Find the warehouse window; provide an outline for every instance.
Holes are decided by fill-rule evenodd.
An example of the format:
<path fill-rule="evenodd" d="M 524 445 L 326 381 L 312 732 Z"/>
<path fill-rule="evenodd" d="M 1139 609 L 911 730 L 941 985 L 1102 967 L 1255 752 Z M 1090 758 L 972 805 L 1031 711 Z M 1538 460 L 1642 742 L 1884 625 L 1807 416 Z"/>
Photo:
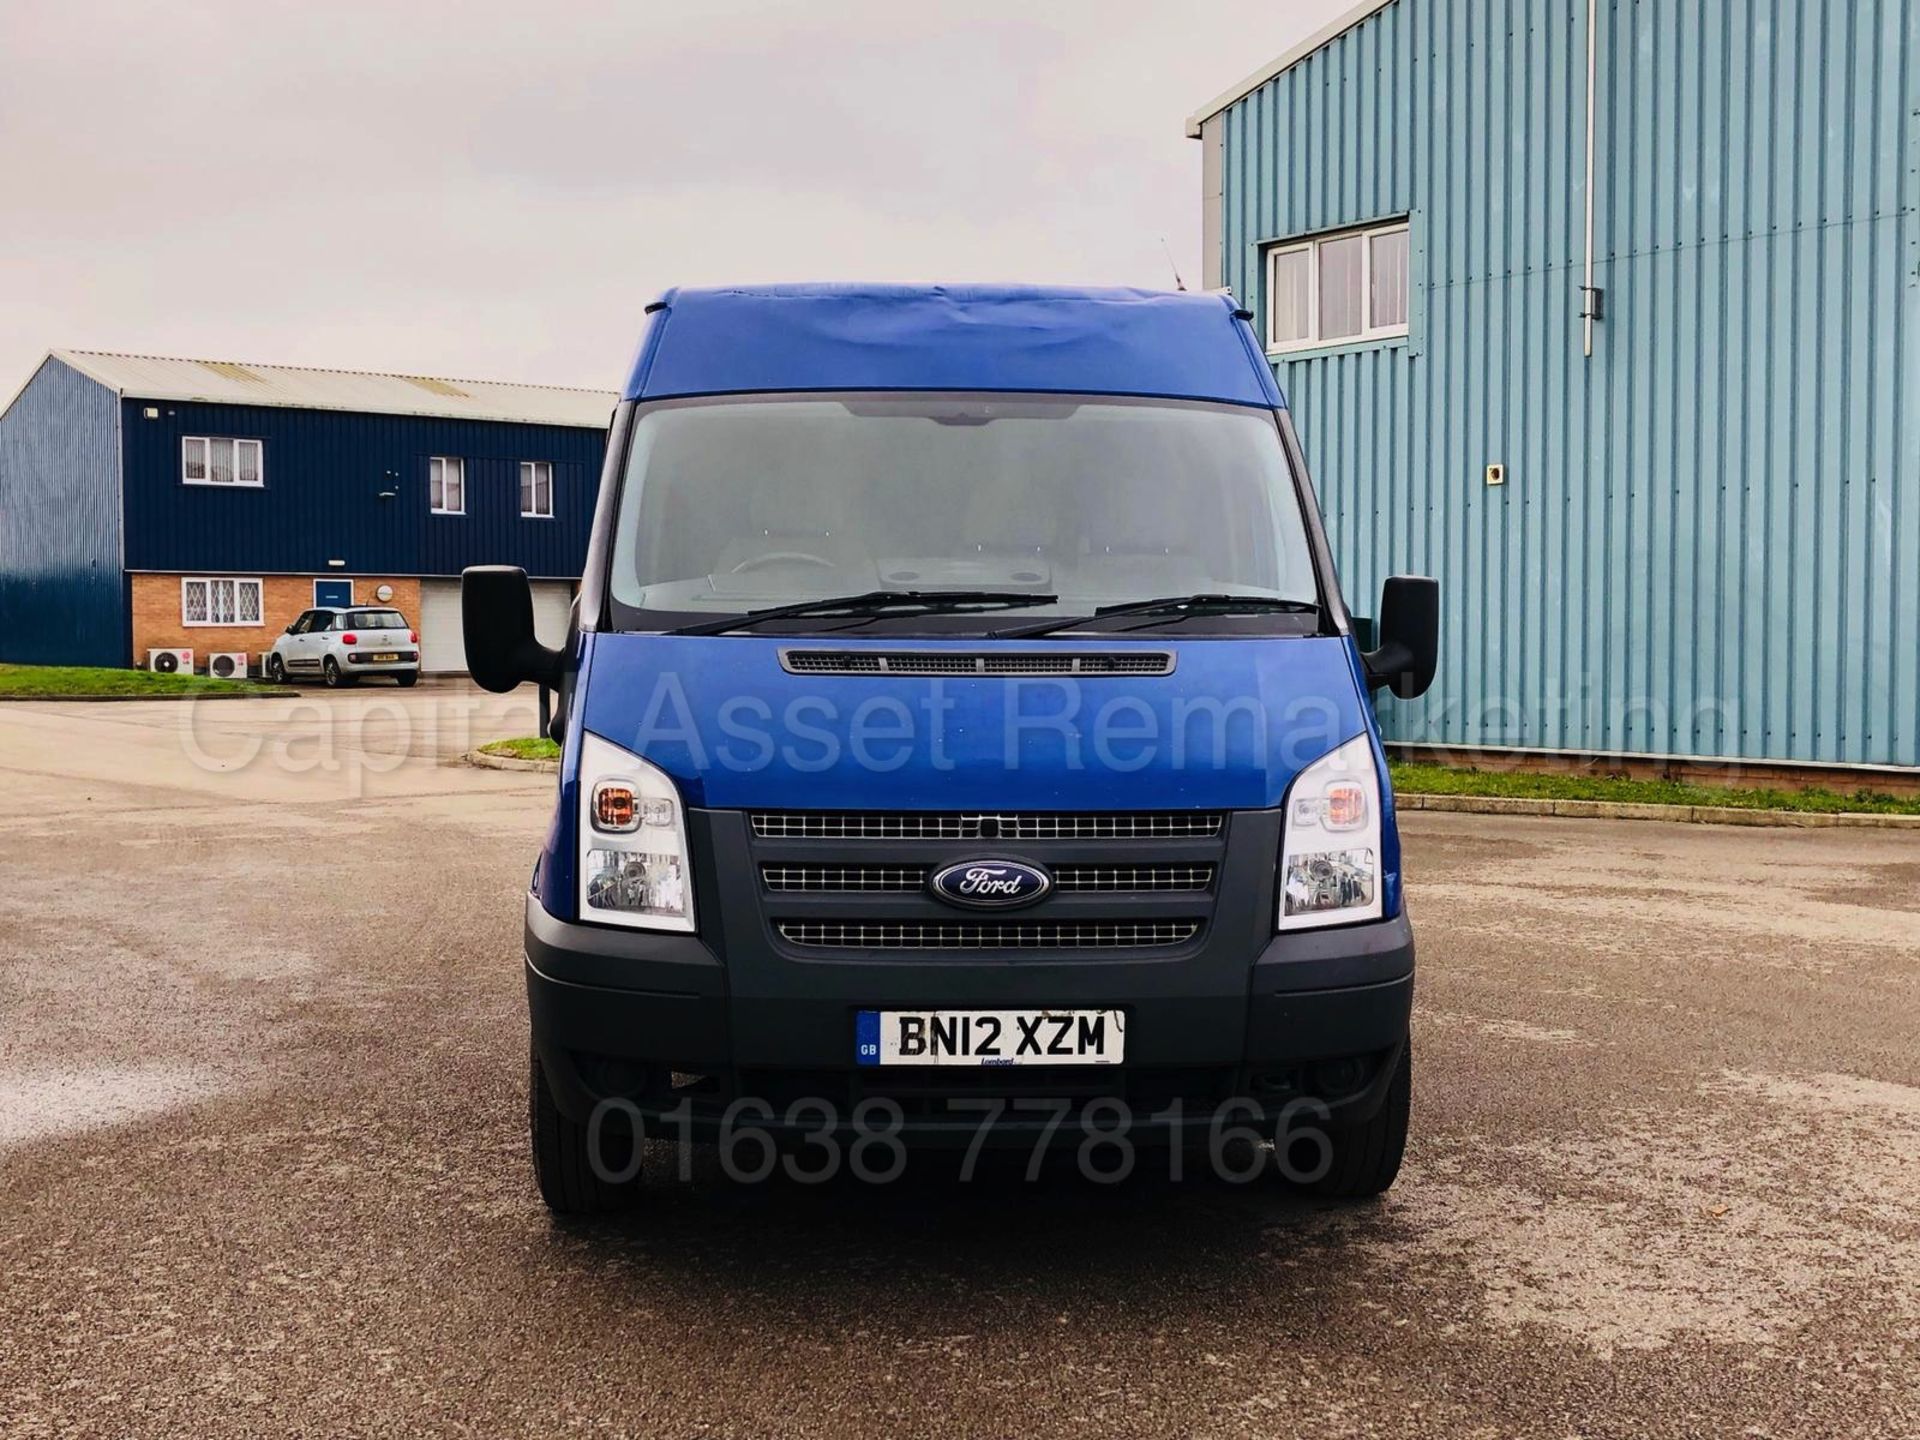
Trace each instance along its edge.
<path fill-rule="evenodd" d="M 1410 229 L 1404 220 L 1275 246 L 1267 252 L 1268 352 L 1280 352 L 1343 343 L 1393 339 L 1408 334 Z"/>
<path fill-rule="evenodd" d="M 263 486 L 262 441 L 255 439 L 238 439 L 230 437 L 187 436 L 182 439 L 182 483 L 258 487 Z"/>
<path fill-rule="evenodd" d="M 257 579 L 213 578 L 182 578 L 182 623 L 187 626 L 259 626 L 262 622 L 262 581 Z"/>
<path fill-rule="evenodd" d="M 464 462 L 462 458 L 434 456 L 429 460 L 429 491 L 431 512 L 437 514 L 464 515 Z"/>
<path fill-rule="evenodd" d="M 551 518 L 554 512 L 552 464 L 546 461 L 523 461 L 520 465 L 520 512 L 523 518 Z"/>

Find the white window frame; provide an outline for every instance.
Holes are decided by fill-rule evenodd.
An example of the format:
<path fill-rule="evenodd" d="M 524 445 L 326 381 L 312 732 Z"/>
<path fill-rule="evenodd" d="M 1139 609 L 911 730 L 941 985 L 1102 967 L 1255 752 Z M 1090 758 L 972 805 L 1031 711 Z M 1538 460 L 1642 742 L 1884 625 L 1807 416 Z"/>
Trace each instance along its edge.
<path fill-rule="evenodd" d="M 181 440 L 180 471 L 182 484 L 226 488 L 264 488 L 264 448 L 262 440 L 228 436 L 182 435 Z M 218 481 L 212 478 L 211 459 L 211 444 L 216 440 L 228 441 L 234 446 L 234 480 Z M 187 448 L 194 443 L 201 445 L 202 477 L 197 479 L 188 474 Z M 254 478 L 250 480 L 241 479 L 240 456 L 244 447 L 250 447 L 254 457 Z"/>
<path fill-rule="evenodd" d="M 537 505 L 539 470 L 545 470 L 547 505 L 545 510 L 525 508 L 524 502 L 520 511 L 521 518 L 554 518 L 555 506 L 553 465 L 551 461 L 520 461 L 520 478 L 525 491 L 528 470 L 534 471 L 531 493 L 535 496 Z"/>
<path fill-rule="evenodd" d="M 466 490 L 464 457 L 436 455 L 429 457 L 428 488 L 429 492 L 430 514 L 462 517 L 466 514 L 465 503 Z M 458 466 L 459 478 L 460 504 L 458 508 L 444 506 L 447 466 Z M 436 464 L 441 467 L 442 503 L 435 504 L 433 498 L 433 471 Z"/>
<path fill-rule="evenodd" d="M 259 578 L 223 576 L 183 577 L 181 581 L 181 624 L 189 628 L 257 629 L 265 626 L 263 581 Z M 250 621 L 237 619 L 222 620 L 214 618 L 213 589 L 214 585 L 231 585 L 234 590 L 232 613 L 237 617 L 240 612 L 239 595 L 242 587 L 251 587 L 255 596 L 254 611 L 256 618 Z M 188 601 L 189 588 L 194 586 L 206 587 L 204 609 L 207 619 L 189 618 Z"/>
<path fill-rule="evenodd" d="M 1408 321 L 1386 326 L 1372 326 L 1372 258 L 1375 240 L 1398 233 L 1410 234 L 1410 220 L 1401 219 L 1383 223 L 1344 229 L 1271 245 L 1266 251 L 1263 271 L 1266 288 L 1266 353 L 1273 356 L 1308 350 L 1382 343 L 1406 337 L 1409 333 Z M 1366 328 L 1355 334 L 1326 338 L 1320 337 L 1320 248 L 1327 243 L 1358 238 L 1361 242 L 1360 291 Z M 1309 252 L 1308 336 L 1298 338 L 1278 339 L 1274 332 L 1278 286 L 1275 275 L 1279 258 Z M 1407 308 L 1410 321 L 1412 310 L 1412 247 L 1408 242 Z"/>

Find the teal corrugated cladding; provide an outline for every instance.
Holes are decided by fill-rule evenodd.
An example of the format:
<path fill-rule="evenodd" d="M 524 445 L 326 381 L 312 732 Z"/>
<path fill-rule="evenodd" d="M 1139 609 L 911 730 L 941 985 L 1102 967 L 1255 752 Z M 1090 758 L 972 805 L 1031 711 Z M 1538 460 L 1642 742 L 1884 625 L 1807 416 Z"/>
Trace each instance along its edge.
<path fill-rule="evenodd" d="M 1365 612 L 1384 575 L 1410 570 L 1439 576 L 1447 605 L 1440 679 L 1422 702 L 1382 702 L 1391 737 L 1424 743 L 1920 766 L 1920 73 L 1920 0 L 1602 0 L 1597 47 L 1595 277 L 1607 296 L 1591 359 L 1581 355 L 1586 0 L 1397 0 L 1235 104 L 1222 116 L 1223 274 L 1236 293 L 1264 307 L 1261 248 L 1271 240 L 1403 214 L 1412 216 L 1412 301 L 1406 342 L 1279 359 L 1275 366 L 1313 466 L 1350 600 Z M 1488 462 L 1509 467 L 1504 488 L 1483 484 Z"/>

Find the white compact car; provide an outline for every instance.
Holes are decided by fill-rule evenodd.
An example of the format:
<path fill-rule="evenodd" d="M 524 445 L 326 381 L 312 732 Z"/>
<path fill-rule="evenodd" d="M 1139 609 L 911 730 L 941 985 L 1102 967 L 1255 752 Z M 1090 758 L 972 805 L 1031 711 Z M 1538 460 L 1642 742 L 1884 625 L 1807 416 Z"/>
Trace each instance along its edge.
<path fill-rule="evenodd" d="M 418 635 L 398 609 L 378 606 L 316 607 L 301 614 L 274 643 L 265 660 L 266 679 L 282 683 L 301 678 L 318 678 L 331 688 L 351 684 L 366 676 L 389 676 L 402 686 L 416 685 L 420 673 Z"/>

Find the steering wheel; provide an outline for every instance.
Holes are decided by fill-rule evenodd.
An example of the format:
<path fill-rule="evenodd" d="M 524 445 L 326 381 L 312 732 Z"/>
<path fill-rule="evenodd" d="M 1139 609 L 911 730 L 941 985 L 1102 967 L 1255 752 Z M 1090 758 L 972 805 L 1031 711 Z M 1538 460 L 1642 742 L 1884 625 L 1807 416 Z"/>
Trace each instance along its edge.
<path fill-rule="evenodd" d="M 784 563 L 801 564 L 830 569 L 837 568 L 833 561 L 807 552 L 790 551 L 768 553 L 748 558 L 733 566 L 729 573 L 738 574 Z"/>

